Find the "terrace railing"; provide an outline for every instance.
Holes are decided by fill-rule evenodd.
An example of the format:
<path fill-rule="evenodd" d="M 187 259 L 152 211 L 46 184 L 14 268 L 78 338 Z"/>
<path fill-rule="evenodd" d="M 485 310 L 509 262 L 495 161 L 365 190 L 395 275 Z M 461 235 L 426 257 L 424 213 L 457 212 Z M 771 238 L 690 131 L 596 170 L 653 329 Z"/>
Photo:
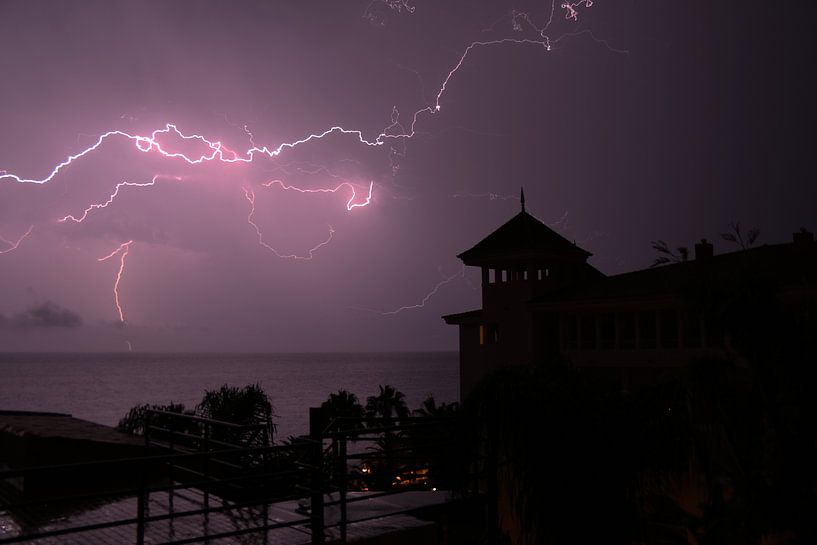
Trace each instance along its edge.
<path fill-rule="evenodd" d="M 184 525 L 186 534 L 174 537 L 172 530 L 162 545 L 180 545 L 253 534 L 266 543 L 270 531 L 289 527 L 308 534 L 310 543 L 323 544 L 329 536 L 345 543 L 350 525 L 383 515 L 350 516 L 355 503 L 411 490 L 457 489 L 462 494 L 478 494 L 485 488 L 479 484 L 478 464 L 470 464 L 472 482 L 461 480 L 462 459 L 456 459 L 455 419 L 407 418 L 397 420 L 340 418 L 328 422 L 317 408 L 310 411 L 310 434 L 284 445 L 271 445 L 263 426 L 247 426 L 175 413 L 150 411 L 146 425 L 144 456 L 50 466 L 16 468 L 0 471 L 0 517 L 16 522 L 16 529 L 0 530 L 0 543 L 43 542 L 96 531 L 115 531 L 121 542 L 145 543 L 147 531 L 157 525 Z M 46 513 L 64 513 L 82 506 L 96 507 L 118 501 L 120 508 L 92 521 L 73 522 L 69 515 L 58 525 Z M 241 518 L 245 527 L 211 528 L 209 522 L 213 516 Z M 269 508 L 284 505 L 290 510 L 286 520 L 270 518 Z M 418 509 L 415 505 L 388 515 L 405 513 Z M 41 483 L 34 491 L 28 491 L 27 482 Z M 193 492 L 198 502 L 194 506 L 189 500 Z"/>

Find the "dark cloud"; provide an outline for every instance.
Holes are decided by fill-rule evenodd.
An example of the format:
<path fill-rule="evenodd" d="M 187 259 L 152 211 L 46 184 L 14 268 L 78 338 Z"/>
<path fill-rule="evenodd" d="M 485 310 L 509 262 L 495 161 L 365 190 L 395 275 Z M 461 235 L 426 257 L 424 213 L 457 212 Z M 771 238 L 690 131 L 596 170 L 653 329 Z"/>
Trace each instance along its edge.
<path fill-rule="evenodd" d="M 22 329 L 45 328 L 51 328 L 55 327 L 64 328 L 75 328 L 81 326 L 83 321 L 80 315 L 73 311 L 63 308 L 49 300 L 40 304 L 33 306 L 22 312 L 9 317 L 0 314 L 0 328 L 17 328 Z"/>

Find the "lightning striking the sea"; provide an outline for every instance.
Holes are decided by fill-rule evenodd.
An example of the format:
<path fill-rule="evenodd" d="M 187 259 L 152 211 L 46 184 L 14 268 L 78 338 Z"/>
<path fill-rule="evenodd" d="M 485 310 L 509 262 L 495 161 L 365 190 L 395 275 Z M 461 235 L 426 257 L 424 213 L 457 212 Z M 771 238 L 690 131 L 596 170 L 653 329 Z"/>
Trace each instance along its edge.
<path fill-rule="evenodd" d="M 106 256 L 97 259 L 98 262 L 103 262 L 116 256 L 119 255 L 120 259 L 120 264 L 113 287 L 114 299 L 119 318 L 119 323 L 124 326 L 125 322 L 125 315 L 120 300 L 120 295 L 119 288 L 125 268 L 126 257 L 129 255 L 130 247 L 134 240 L 129 240 L 118 247 Z"/>
<path fill-rule="evenodd" d="M 476 50 L 508 45 L 537 47 L 549 52 L 566 35 L 553 39 L 548 34 L 556 9 L 556 0 L 552 0 L 546 25 L 537 28 L 529 14 L 515 11 L 511 14 L 513 29 L 521 33 L 525 24 L 536 30 L 537 37 L 508 37 L 474 41 L 467 45 L 443 78 L 432 101 L 414 111 L 406 125 L 400 122 L 400 111 L 394 106 L 388 124 L 374 136 L 367 136 L 364 130 L 334 124 L 296 139 L 271 145 L 259 145 L 245 123 L 242 127 L 249 140 L 249 148 L 236 151 L 218 139 L 184 131 L 171 121 L 145 134 L 116 129 L 99 134 L 89 146 L 66 157 L 41 175 L 31 176 L 0 170 L 0 182 L 41 185 L 51 182 L 73 164 L 94 153 L 100 152 L 107 143 L 115 139 L 130 141 L 137 152 L 190 165 L 210 163 L 245 164 L 261 160 L 273 160 L 298 147 L 316 143 L 332 135 L 348 137 L 355 143 L 370 148 L 388 146 L 393 176 L 400 166 L 395 162 L 405 155 L 405 143 L 417 134 L 416 128 L 420 119 L 437 115 L 443 110 L 444 98 L 452 85 L 456 74 Z M 345 204 L 347 212 L 368 206 L 373 200 L 374 180 L 369 182 L 368 187 L 345 180 L 327 187 L 303 188 L 278 179 L 260 184 L 264 187 L 311 194 L 349 192 Z M 255 193 L 251 187 L 241 187 L 250 208 L 246 220 L 255 232 L 259 244 L 278 258 L 290 260 L 312 260 L 317 251 L 332 241 L 336 230 L 329 224 L 327 238 L 302 254 L 281 252 L 265 241 L 262 231 L 255 219 L 256 210 Z M 58 223 L 83 223 L 93 212 L 111 206 L 125 188 L 152 188 L 161 179 L 181 181 L 183 177 L 157 174 L 148 182 L 124 181 L 117 183 L 105 201 L 87 205 L 81 213 L 65 215 L 57 219 Z M 116 307 L 120 323 L 125 324 L 125 315 L 120 299 L 119 289 L 132 239 L 97 261 L 103 262 L 118 255 L 120 263 L 113 289 Z M 465 275 L 464 271 L 444 278 L 417 303 L 386 312 L 372 311 L 384 315 L 394 315 L 406 310 L 422 308 L 444 286 Z M 580 9 L 592 7 L 593 0 L 560 3 L 566 19 L 576 21 Z M 415 7 L 406 0 L 381 0 L 384 5 L 397 12 L 414 13 Z M 16 241 L 0 238 L 6 247 L 0 250 L 0 255 L 14 251 L 33 229 L 33 225 Z M 454 195 L 504 200 L 514 198 L 496 193 Z M 372 1 L 367 10 L 368 14 L 376 2 Z M 192 147 L 202 148 L 197 152 L 188 151 Z"/>

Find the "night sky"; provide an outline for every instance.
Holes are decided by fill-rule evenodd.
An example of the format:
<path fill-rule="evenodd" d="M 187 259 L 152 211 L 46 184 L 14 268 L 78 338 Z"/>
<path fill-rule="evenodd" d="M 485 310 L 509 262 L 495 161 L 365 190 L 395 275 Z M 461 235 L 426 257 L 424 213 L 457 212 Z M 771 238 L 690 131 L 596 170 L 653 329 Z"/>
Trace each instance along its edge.
<path fill-rule="evenodd" d="M 439 316 L 479 307 L 479 271 L 465 271 L 455 257 L 519 211 L 518 190 L 524 185 L 528 211 L 594 254 L 590 263 L 609 274 L 646 267 L 653 261 L 652 239 L 687 246 L 704 237 L 715 241 L 716 253 L 734 249 L 718 237 L 733 220 L 761 230 L 760 243 L 786 242 L 799 227 L 817 228 L 814 143 L 817 51 L 814 7 L 793 3 L 599 0 L 576 5 L 577 20 L 566 19 L 558 3 L 546 34 L 552 46 L 509 42 L 472 48 L 450 78 L 434 112 L 440 87 L 474 41 L 544 41 L 536 31 L 548 22 L 550 3 L 459 0 L 361 1 L 90 1 L 0 0 L 0 351 L 191 351 L 343 351 L 456 349 L 458 332 Z M 41 180 L 70 155 L 82 152 L 109 130 L 147 137 L 168 123 L 243 155 L 253 145 L 272 149 L 339 126 L 361 135 L 335 132 L 249 163 L 214 160 L 192 165 L 114 134 L 45 183 L 21 183 L 18 179 Z M 198 157 L 211 151 L 203 141 L 157 136 L 165 151 Z M 122 181 L 143 186 L 122 186 L 108 207 L 93 208 L 81 223 L 58 220 L 107 201 Z M 410 132 L 414 112 L 418 114 L 412 138 L 381 138 L 383 145 L 365 145 L 380 136 Z M 120 321 L 113 288 L 126 249 L 119 292 L 124 321 Z M 334 193 L 300 193 L 281 184 L 305 189 L 338 188 Z"/>

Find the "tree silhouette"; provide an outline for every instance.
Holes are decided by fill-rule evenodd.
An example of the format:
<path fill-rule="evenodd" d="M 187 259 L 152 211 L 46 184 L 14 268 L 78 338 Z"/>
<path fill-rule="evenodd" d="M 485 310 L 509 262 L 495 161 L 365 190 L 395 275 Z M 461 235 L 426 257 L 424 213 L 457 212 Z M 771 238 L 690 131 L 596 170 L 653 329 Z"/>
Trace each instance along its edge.
<path fill-rule="evenodd" d="M 364 461 L 370 469 L 368 476 L 370 488 L 381 489 L 387 489 L 393 486 L 402 472 L 400 453 L 404 446 L 403 441 L 403 435 L 400 431 L 384 430 L 373 446 L 367 448 L 374 456 Z M 392 426 L 399 424 L 401 420 L 409 417 L 409 409 L 406 403 L 404 394 L 390 385 L 379 385 L 379 395 L 367 397 L 366 407 L 367 425 L 373 428 Z"/>
<path fill-rule="evenodd" d="M 192 412 L 186 412 L 184 404 L 172 402 L 166 405 L 148 404 L 137 405 L 131 408 L 128 412 L 117 424 L 117 428 L 128 433 L 136 435 L 144 435 L 148 410 L 160 411 L 183 414 L 192 414 Z M 166 417 L 160 417 L 151 423 L 156 426 L 167 427 L 168 422 Z"/>
<path fill-rule="evenodd" d="M 337 419 L 360 419 L 360 421 L 341 421 L 337 424 L 342 427 L 339 429 L 351 430 L 360 429 L 362 426 L 362 418 L 364 417 L 365 411 L 355 394 L 342 389 L 337 392 L 330 394 L 328 399 L 322 403 L 320 407 L 327 422 L 331 423 Z"/>
<path fill-rule="evenodd" d="M 250 431 L 234 431 L 227 429 L 213 430 L 218 436 L 213 438 L 223 441 L 262 446 L 271 445 L 276 427 L 273 421 L 274 411 L 271 401 L 260 385 L 256 383 L 241 387 L 236 387 L 225 384 L 218 389 L 206 391 L 202 401 L 196 406 L 196 414 L 202 417 L 246 426 L 263 424 L 262 433 L 258 433 Z"/>
<path fill-rule="evenodd" d="M 374 423 L 380 425 L 388 423 L 394 423 L 409 416 L 409 410 L 405 400 L 405 395 L 401 392 L 390 385 L 379 385 L 379 395 L 368 397 L 365 410 L 367 417 L 371 419 Z"/>
<path fill-rule="evenodd" d="M 664 240 L 655 240 L 651 242 L 652 248 L 659 254 L 654 260 L 651 267 L 654 267 L 671 263 L 679 263 L 688 261 L 689 255 L 689 251 L 688 247 L 680 246 L 673 250 L 669 246 Z"/>
<path fill-rule="evenodd" d="M 723 240 L 736 244 L 743 250 L 749 249 L 754 245 L 760 234 L 760 230 L 756 227 L 751 228 L 745 233 L 742 232 L 740 222 L 730 222 L 730 231 L 720 234 Z"/>
<path fill-rule="evenodd" d="M 420 417 L 428 417 L 432 418 L 449 417 L 455 416 L 458 412 L 459 408 L 459 403 L 455 402 L 449 403 L 444 402 L 438 405 L 432 395 L 429 395 L 423 402 L 421 406 L 413 411 L 413 414 Z"/>

